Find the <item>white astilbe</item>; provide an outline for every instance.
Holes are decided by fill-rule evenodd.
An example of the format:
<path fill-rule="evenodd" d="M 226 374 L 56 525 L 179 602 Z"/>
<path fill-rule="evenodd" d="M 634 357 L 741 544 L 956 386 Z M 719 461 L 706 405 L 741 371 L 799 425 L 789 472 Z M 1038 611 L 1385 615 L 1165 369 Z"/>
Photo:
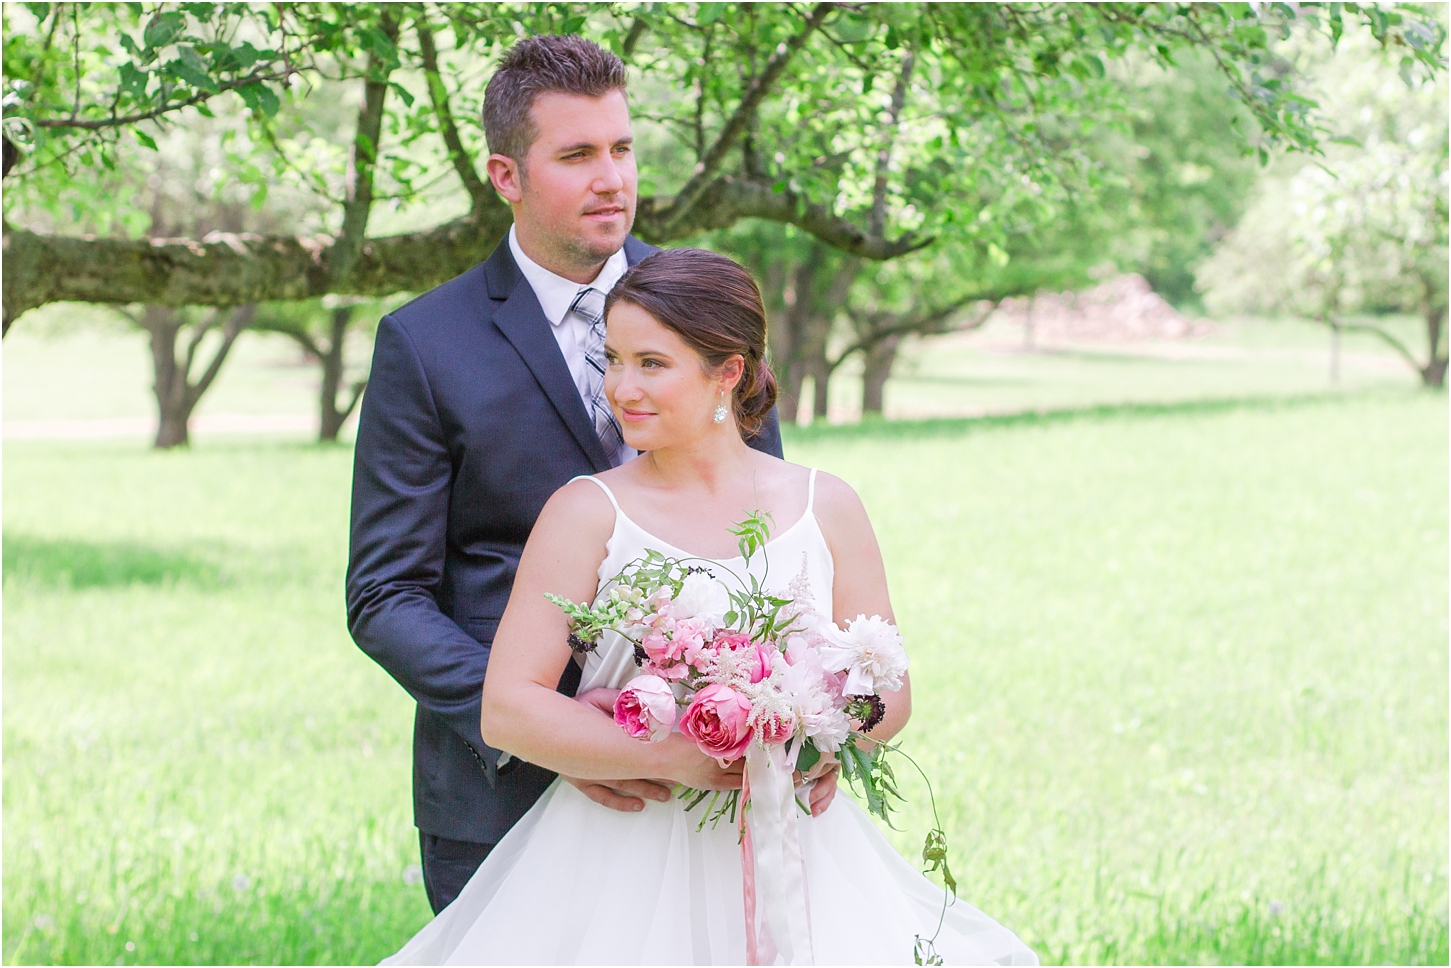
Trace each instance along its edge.
<path fill-rule="evenodd" d="M 869 618 L 859 614 L 844 630 L 829 631 L 827 641 L 819 647 L 825 669 L 830 672 L 847 672 L 847 677 L 842 694 L 849 696 L 862 696 L 901 689 L 901 676 L 907 671 L 908 662 L 900 634 L 895 625 L 875 615 Z"/>

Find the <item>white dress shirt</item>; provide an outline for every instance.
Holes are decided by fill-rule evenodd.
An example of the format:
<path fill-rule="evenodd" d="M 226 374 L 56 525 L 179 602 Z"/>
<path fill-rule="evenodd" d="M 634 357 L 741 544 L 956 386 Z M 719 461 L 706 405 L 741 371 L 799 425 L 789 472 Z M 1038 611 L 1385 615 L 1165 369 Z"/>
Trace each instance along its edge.
<path fill-rule="evenodd" d="M 569 311 L 577 295 L 586 288 L 594 288 L 607 295 L 628 268 L 628 263 L 622 248 L 609 257 L 594 280 L 583 285 L 565 278 L 541 266 L 524 253 L 517 240 L 515 228 L 511 226 L 508 236 L 508 244 L 516 264 L 532 288 L 547 320 L 587 412 L 593 414 L 592 401 L 588 396 L 589 383 L 586 371 L 586 350 L 589 325 L 583 318 Z M 623 444 L 615 462 L 620 463 L 635 456 L 637 451 Z"/>

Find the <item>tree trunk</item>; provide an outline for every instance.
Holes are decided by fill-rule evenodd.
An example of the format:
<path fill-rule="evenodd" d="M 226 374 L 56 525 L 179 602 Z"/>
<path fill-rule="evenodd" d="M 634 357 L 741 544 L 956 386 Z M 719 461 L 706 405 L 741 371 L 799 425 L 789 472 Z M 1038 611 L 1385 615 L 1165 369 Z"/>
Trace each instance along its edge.
<path fill-rule="evenodd" d="M 812 411 L 814 420 L 827 420 L 829 412 L 829 388 L 831 369 L 823 351 L 820 356 L 809 361 L 809 371 L 813 381 L 813 406 Z"/>
<path fill-rule="evenodd" d="M 176 311 L 167 307 L 148 305 L 143 311 L 142 326 L 148 331 L 152 355 L 154 375 L 153 389 L 158 411 L 158 426 L 154 444 L 155 449 L 168 449 L 189 444 L 188 423 L 192 407 L 188 405 L 184 375 L 179 375 L 174 346 L 182 324 Z"/>
<path fill-rule="evenodd" d="M 863 415 L 869 414 L 882 415 L 884 407 L 884 388 L 895 360 L 901 340 L 901 335 L 892 335 L 875 344 L 865 353 L 863 377 L 863 397 L 862 407 Z"/>
<path fill-rule="evenodd" d="M 344 372 L 344 348 L 353 307 L 338 307 L 332 311 L 329 340 L 326 349 L 318 353 L 322 370 L 320 402 L 319 443 L 336 442 L 340 430 L 355 408 L 366 385 L 366 379 L 354 383 L 348 403 L 340 408 L 338 404 L 338 395 L 341 389 Z"/>
<path fill-rule="evenodd" d="M 168 449 L 189 444 L 189 419 L 200 399 L 213 382 L 237 336 L 251 319 L 253 307 L 245 306 L 232 312 L 222 332 L 222 342 L 196 382 L 191 382 L 190 371 L 197 351 L 206 333 L 216 325 L 223 311 L 219 309 L 206 323 L 195 323 L 184 356 L 178 360 L 176 341 L 188 321 L 181 311 L 166 306 L 146 305 L 139 323 L 149 334 L 153 360 L 154 378 L 153 388 L 158 410 L 158 428 L 153 447 L 160 449 Z"/>
<path fill-rule="evenodd" d="M 1446 310 L 1444 306 L 1429 306 L 1425 312 L 1428 342 L 1428 361 L 1420 370 L 1424 385 L 1436 388 L 1444 387 L 1448 361 L 1447 357 L 1442 354 L 1442 344 L 1444 333 Z"/>
<path fill-rule="evenodd" d="M 1340 378 L 1341 334 L 1340 327 L 1332 320 L 1330 323 L 1331 337 L 1330 362 L 1330 383 L 1338 383 Z"/>

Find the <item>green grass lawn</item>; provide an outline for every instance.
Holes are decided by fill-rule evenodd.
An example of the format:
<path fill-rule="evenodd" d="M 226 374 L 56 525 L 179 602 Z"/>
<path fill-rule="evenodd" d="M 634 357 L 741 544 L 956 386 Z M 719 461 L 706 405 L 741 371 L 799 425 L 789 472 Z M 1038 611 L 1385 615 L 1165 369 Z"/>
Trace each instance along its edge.
<path fill-rule="evenodd" d="M 934 779 L 962 894 L 1018 931 L 1050 962 L 1448 962 L 1447 414 L 1445 396 L 1381 390 L 1333 399 L 1090 411 L 1076 416 L 828 428 L 789 434 L 788 457 L 838 473 L 861 490 L 882 541 L 900 622 L 912 653 L 916 717 L 903 738 Z M 3 959 L 11 963 L 370 962 L 390 953 L 427 919 L 408 794 L 411 703 L 346 637 L 342 601 L 350 454 L 347 449 L 239 439 L 204 441 L 189 453 L 149 454 L 137 443 L 7 443 L 4 453 Z M 928 824 L 921 785 L 910 782 L 897 845 L 913 852 Z"/>

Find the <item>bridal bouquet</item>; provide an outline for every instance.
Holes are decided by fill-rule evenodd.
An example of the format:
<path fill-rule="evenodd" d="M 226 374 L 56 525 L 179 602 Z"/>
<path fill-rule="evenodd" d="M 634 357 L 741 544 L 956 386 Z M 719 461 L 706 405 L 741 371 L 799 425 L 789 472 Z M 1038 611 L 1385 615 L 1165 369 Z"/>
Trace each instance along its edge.
<path fill-rule="evenodd" d="M 736 817 L 743 798 L 751 814 L 740 813 L 750 963 L 796 962 L 810 946 L 795 820 L 797 811 L 810 814 L 795 790 L 794 770 L 806 775 L 836 759 L 845 778 L 863 791 L 869 811 L 890 822 L 891 799 L 899 799 L 889 758 L 898 748 L 866 739 L 886 713 L 882 694 L 900 690 L 908 662 L 897 627 L 879 616 L 859 615 L 842 629 L 815 608 L 804 573 L 789 585 L 785 596 L 767 592 L 755 576 L 737 577 L 733 592 L 714 573 L 720 563 L 674 558 L 650 550 L 620 571 L 608 593 L 589 606 L 548 595 L 569 617 L 571 648 L 592 653 L 606 632 L 615 632 L 633 643 L 638 674 L 625 685 L 614 704 L 614 719 L 631 737 L 659 742 L 677 730 L 723 764 L 745 757 L 745 781 L 741 791 L 678 791 L 690 810 L 709 799 L 699 824 Z M 758 512 L 733 528 L 746 563 L 769 539 L 766 516 Z M 923 857 L 953 887 L 940 828 L 929 834 Z M 930 941 L 918 938 L 918 961 L 934 962 Z M 758 924 L 757 883 L 762 902 Z"/>

